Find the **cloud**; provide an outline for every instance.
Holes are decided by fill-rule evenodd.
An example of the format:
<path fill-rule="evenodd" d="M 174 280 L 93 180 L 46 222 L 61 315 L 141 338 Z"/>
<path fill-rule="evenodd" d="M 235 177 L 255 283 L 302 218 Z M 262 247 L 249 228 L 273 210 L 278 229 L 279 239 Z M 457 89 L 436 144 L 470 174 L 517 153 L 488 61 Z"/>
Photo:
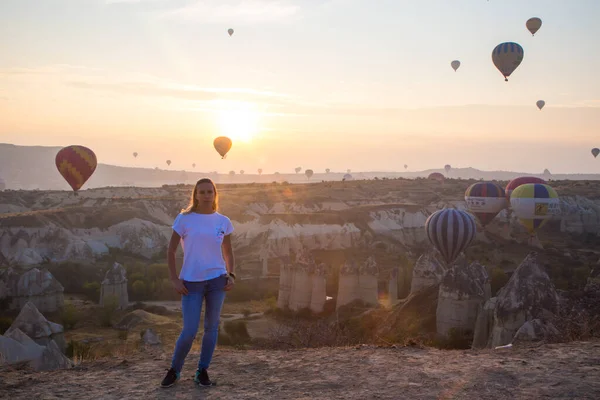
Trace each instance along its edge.
<path fill-rule="evenodd" d="M 182 7 L 160 13 L 160 18 L 181 20 L 210 23 L 226 23 L 230 24 L 241 23 L 253 23 L 282 22 L 290 19 L 298 14 L 300 10 L 300 6 L 289 0 L 198 0 L 193 3 Z"/>

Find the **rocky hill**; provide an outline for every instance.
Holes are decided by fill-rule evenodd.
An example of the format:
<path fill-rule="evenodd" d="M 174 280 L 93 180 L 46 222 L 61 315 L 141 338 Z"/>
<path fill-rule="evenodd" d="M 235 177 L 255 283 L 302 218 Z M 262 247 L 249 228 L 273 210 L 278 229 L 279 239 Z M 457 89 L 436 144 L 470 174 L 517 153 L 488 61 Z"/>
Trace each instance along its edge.
<path fill-rule="evenodd" d="M 189 356 L 180 381 L 174 388 L 161 389 L 158 385 L 169 365 L 170 350 L 149 350 L 137 355 L 81 363 L 72 369 L 35 373 L 3 367 L 0 371 L 0 397 L 14 399 L 49 398 L 105 399 L 176 398 L 221 398 L 266 399 L 460 399 L 522 399 L 555 398 L 600 399 L 600 365 L 600 341 L 561 344 L 524 345 L 505 350 L 442 350 L 414 347 L 393 347 L 379 348 L 371 346 L 307 349 L 285 351 L 217 349 L 211 367 L 211 378 L 217 381 L 217 386 L 208 388 L 196 386 L 192 381 L 196 355 Z"/>

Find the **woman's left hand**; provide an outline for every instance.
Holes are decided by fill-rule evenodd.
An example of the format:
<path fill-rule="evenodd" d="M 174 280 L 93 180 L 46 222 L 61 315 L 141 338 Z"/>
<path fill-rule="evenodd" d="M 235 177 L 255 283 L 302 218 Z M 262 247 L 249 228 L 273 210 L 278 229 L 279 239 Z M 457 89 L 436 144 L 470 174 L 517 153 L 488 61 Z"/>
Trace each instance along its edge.
<path fill-rule="evenodd" d="M 235 284 L 235 278 L 231 277 L 233 276 L 228 275 L 227 278 L 227 282 L 224 288 L 224 291 L 228 291 L 232 290 Z"/>

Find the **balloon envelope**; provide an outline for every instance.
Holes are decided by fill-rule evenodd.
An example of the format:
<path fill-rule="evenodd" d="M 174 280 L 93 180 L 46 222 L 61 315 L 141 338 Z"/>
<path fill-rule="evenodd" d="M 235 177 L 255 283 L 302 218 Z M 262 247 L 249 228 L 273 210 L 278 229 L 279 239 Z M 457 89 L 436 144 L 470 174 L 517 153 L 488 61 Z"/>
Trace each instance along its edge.
<path fill-rule="evenodd" d="M 540 178 L 534 177 L 525 176 L 523 177 L 519 177 L 512 180 L 508 183 L 505 189 L 506 196 L 509 202 L 512 191 L 521 185 L 531 183 L 535 183 L 546 184 L 546 181 Z"/>
<path fill-rule="evenodd" d="M 476 225 L 473 217 L 468 213 L 461 210 L 446 208 L 435 212 L 426 220 L 425 224 L 427 235 L 430 241 L 441 254 L 448 265 L 454 262 L 458 256 L 472 241 L 476 233 Z"/>
<path fill-rule="evenodd" d="M 460 61 L 456 60 L 455 60 L 451 62 L 451 66 L 455 71 L 459 68 L 461 64 Z"/>
<path fill-rule="evenodd" d="M 229 28 L 228 31 L 229 36 L 232 36 L 234 32 L 234 31 L 233 29 Z"/>
<path fill-rule="evenodd" d="M 545 105 L 545 101 L 543 100 L 538 100 L 536 103 L 537 107 L 541 110 Z"/>
<path fill-rule="evenodd" d="M 591 151 L 594 157 L 596 158 L 600 153 L 600 149 L 598 148 L 593 148 Z"/>
<path fill-rule="evenodd" d="M 447 164 L 444 168 L 447 173 L 451 170 L 451 165 Z"/>
<path fill-rule="evenodd" d="M 231 148 L 232 146 L 232 142 L 229 138 L 224 136 L 220 136 L 220 137 L 215 138 L 213 142 L 214 147 L 219 154 L 220 154 L 223 159 L 226 155 Z"/>
<path fill-rule="evenodd" d="M 79 190 L 95 171 L 97 164 L 97 159 L 95 153 L 87 147 L 76 145 L 72 145 L 63 148 L 58 152 L 55 158 L 55 163 L 59 172 L 75 192 Z"/>
<path fill-rule="evenodd" d="M 532 33 L 532 36 L 540 29 L 542 25 L 542 21 L 540 18 L 534 17 L 527 20 L 526 25 L 527 29 Z"/>
<path fill-rule="evenodd" d="M 353 178 L 351 174 L 348 173 L 343 176 L 343 180 L 347 181 L 348 180 L 352 180 Z"/>
<path fill-rule="evenodd" d="M 480 222 L 484 226 L 491 222 L 500 211 L 507 207 L 507 201 L 504 189 L 497 184 L 492 182 L 479 182 L 470 186 L 465 193 L 465 201 L 470 212 L 475 215 Z"/>
<path fill-rule="evenodd" d="M 438 182 L 443 182 L 445 179 L 444 175 L 440 174 L 442 173 L 435 172 L 433 173 L 431 173 L 428 177 L 428 179 L 433 180 L 440 181 Z"/>
<path fill-rule="evenodd" d="M 508 82 L 508 78 L 521 63 L 524 56 L 524 50 L 519 44 L 512 42 L 505 42 L 496 46 L 492 53 L 492 59 L 495 66 L 502 74 L 505 78 Z"/>
<path fill-rule="evenodd" d="M 169 165 L 171 165 L 171 160 L 166 160 L 167 165 L 171 166 Z"/>
<path fill-rule="evenodd" d="M 310 169 L 306 169 L 308 170 L 305 170 L 305 175 L 310 179 L 313 175 L 314 171 Z"/>
<path fill-rule="evenodd" d="M 137 158 L 138 154 L 139 153 L 135 152 L 133 154 L 134 158 Z"/>
<path fill-rule="evenodd" d="M 521 185 L 514 190 L 510 197 L 511 206 L 515 214 L 531 234 L 533 234 L 555 215 L 560 214 L 560 207 L 558 195 L 554 189 L 547 184 L 533 183 Z"/>
<path fill-rule="evenodd" d="M 263 171 L 260 167 L 258 170 L 259 175 L 262 174 Z"/>

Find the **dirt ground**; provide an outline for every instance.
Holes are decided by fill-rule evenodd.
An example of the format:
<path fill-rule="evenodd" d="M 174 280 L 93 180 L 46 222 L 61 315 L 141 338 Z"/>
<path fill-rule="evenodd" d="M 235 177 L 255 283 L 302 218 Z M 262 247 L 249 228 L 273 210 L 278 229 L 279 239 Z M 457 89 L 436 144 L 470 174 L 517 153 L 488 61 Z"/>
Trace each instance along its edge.
<path fill-rule="evenodd" d="M 165 390 L 158 386 L 169 365 L 171 349 L 152 349 L 127 359 L 119 358 L 83 363 L 69 370 L 38 373 L 7 368 L 0 369 L 0 398 L 37 400 L 65 398 L 82 399 L 318 399 L 540 399 L 548 398 L 600 399 L 600 341 L 551 344 L 521 346 L 502 350 L 463 350 L 449 351 L 415 347 L 393 348 L 379 348 L 366 345 L 346 348 L 325 348 L 282 351 L 217 349 L 209 372 L 218 385 L 208 388 L 195 386 L 192 379 L 198 354 L 190 354 L 180 380 L 176 386 Z"/>

